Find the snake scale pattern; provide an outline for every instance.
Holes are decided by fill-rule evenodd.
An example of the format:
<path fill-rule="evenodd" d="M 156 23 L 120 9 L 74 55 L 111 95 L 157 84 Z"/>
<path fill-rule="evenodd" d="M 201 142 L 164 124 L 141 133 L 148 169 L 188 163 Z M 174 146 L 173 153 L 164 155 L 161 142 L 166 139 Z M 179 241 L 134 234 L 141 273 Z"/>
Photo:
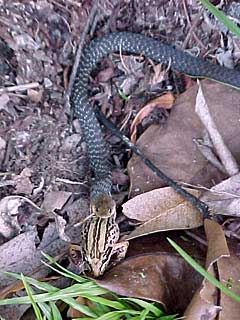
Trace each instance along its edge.
<path fill-rule="evenodd" d="M 140 54 L 155 61 L 167 65 L 170 63 L 172 69 L 190 76 L 201 78 L 208 78 L 240 89 L 240 72 L 222 67 L 192 56 L 144 35 L 127 32 L 118 32 L 106 35 L 101 38 L 95 39 L 83 51 L 78 68 L 77 74 L 73 88 L 71 97 L 71 101 L 75 114 L 79 119 L 80 123 L 87 145 L 87 149 L 90 165 L 94 175 L 91 191 L 91 201 L 94 202 L 96 198 L 111 194 L 111 169 L 108 160 L 108 149 L 102 133 L 101 128 L 96 118 L 94 111 L 89 102 L 89 78 L 93 70 L 96 69 L 98 63 L 105 57 L 114 52 L 120 51 L 135 54 Z"/>

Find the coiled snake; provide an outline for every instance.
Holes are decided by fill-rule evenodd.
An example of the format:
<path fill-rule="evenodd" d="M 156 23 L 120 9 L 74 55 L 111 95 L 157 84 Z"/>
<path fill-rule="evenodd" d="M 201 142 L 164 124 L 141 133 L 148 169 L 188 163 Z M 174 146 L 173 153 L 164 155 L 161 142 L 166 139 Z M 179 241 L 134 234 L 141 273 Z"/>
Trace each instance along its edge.
<path fill-rule="evenodd" d="M 170 64 L 172 69 L 190 76 L 200 78 L 208 78 L 235 87 L 240 88 L 240 72 L 222 67 L 192 56 L 144 35 L 125 32 L 118 32 L 109 34 L 98 39 L 93 40 L 88 47 L 83 50 L 71 96 L 71 102 L 73 106 L 75 114 L 79 119 L 80 123 L 87 145 L 87 149 L 90 165 L 94 175 L 91 188 L 91 198 L 90 200 L 92 213 L 102 217 L 106 217 L 111 215 L 115 209 L 115 204 L 111 197 L 111 189 L 112 185 L 111 176 L 111 169 L 108 160 L 108 150 L 101 129 L 94 112 L 89 102 L 89 95 L 88 91 L 89 77 L 91 73 L 102 59 L 112 53 L 121 51 L 136 54 L 141 54 L 157 62 L 160 62 L 166 65 Z"/>

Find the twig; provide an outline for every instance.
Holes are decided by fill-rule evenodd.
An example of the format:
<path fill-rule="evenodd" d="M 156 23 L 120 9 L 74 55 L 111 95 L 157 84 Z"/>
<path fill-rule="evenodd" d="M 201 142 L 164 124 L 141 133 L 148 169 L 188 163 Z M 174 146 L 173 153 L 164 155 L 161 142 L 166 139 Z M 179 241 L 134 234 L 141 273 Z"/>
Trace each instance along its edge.
<path fill-rule="evenodd" d="M 21 199 L 27 202 L 40 212 L 43 210 L 39 207 L 33 202 L 29 199 L 25 197 L 21 196 L 7 196 L 5 197 L 1 200 L 6 200 L 4 201 L 8 200 Z"/>
<path fill-rule="evenodd" d="M 68 87 L 67 91 L 65 95 L 65 108 L 67 109 L 71 92 L 73 86 L 77 71 L 84 44 L 86 36 L 93 23 L 93 21 L 97 13 L 98 9 L 98 1 L 96 1 L 92 8 L 88 18 L 88 20 L 83 32 L 82 32 L 79 43 L 76 55 L 75 60 L 70 78 Z"/>
<path fill-rule="evenodd" d="M 184 230 L 185 234 L 192 238 L 193 239 L 198 241 L 198 242 L 206 247 L 207 247 L 207 241 L 206 241 L 200 237 L 198 236 L 194 233 L 188 230 Z"/>
<path fill-rule="evenodd" d="M 204 45 L 201 41 L 197 36 L 194 30 L 197 26 L 199 22 L 199 20 L 202 14 L 202 10 L 201 9 L 197 16 L 193 22 L 192 24 L 190 18 L 187 8 L 186 1 L 187 0 L 183 0 L 183 6 L 185 13 L 187 21 L 188 24 L 190 28 L 184 42 L 182 46 L 182 49 L 185 49 L 187 46 L 189 40 L 192 35 L 193 37 L 198 44 L 205 50 L 206 49 Z"/>
<path fill-rule="evenodd" d="M 159 177 L 169 186 L 171 187 L 193 205 L 202 213 L 204 218 L 209 218 L 210 214 L 208 206 L 203 202 L 193 195 L 189 193 L 178 185 L 177 183 L 166 175 L 152 163 L 138 147 L 129 140 L 129 138 L 124 135 L 108 120 L 105 117 L 99 109 L 96 109 L 96 115 L 99 121 L 115 135 L 123 141 L 134 153 L 138 155 L 145 164 Z"/>
<path fill-rule="evenodd" d="M 58 182 L 62 182 L 66 184 L 77 185 L 84 185 L 84 187 L 87 183 L 87 181 L 81 182 L 76 181 L 72 181 L 68 179 L 56 178 L 55 181 Z"/>
<path fill-rule="evenodd" d="M 41 85 L 37 82 L 33 82 L 33 83 L 24 84 L 20 85 L 5 87 L 0 89 L 0 94 L 2 94 L 8 92 L 21 91 L 25 91 L 29 89 L 32 89 L 37 88 Z"/>

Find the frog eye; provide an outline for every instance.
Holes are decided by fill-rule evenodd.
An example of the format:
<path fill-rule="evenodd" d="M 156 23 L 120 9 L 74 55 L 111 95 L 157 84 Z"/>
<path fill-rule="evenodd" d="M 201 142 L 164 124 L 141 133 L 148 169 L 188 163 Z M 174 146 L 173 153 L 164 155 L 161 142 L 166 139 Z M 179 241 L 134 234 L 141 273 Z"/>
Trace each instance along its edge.
<path fill-rule="evenodd" d="M 98 214 L 100 210 L 99 211 L 99 207 L 95 207 L 95 210 Z"/>

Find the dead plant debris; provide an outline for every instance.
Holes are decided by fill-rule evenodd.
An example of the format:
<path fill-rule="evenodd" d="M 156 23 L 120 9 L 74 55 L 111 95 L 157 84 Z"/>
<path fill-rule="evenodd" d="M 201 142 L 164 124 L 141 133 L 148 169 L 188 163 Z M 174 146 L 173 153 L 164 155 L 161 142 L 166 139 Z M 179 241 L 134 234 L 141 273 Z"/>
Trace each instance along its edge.
<path fill-rule="evenodd" d="M 192 238 L 178 229 L 196 228 L 202 225 L 202 220 L 197 211 L 167 187 L 137 158 L 126 150 L 118 138 L 105 134 L 110 146 L 113 165 L 114 196 L 119 207 L 123 204 L 123 214 L 119 216 L 120 227 L 125 230 L 124 237 L 131 240 L 127 259 L 107 272 L 98 284 L 119 294 L 153 300 L 162 303 L 168 312 L 181 314 L 192 320 L 202 317 L 213 319 L 218 315 L 219 319 L 238 319 L 239 307 L 230 299 L 218 292 L 169 247 L 165 236 L 175 233 L 176 241 L 203 265 L 207 253 L 206 268 L 214 274 L 212 266 L 216 261 L 220 280 L 225 284 L 232 278 L 233 290 L 239 294 L 239 253 L 232 242 L 240 238 L 239 207 L 239 183 L 238 164 L 240 155 L 239 146 L 239 92 L 219 84 L 203 80 L 200 90 L 195 82 L 188 77 L 170 73 L 169 66 L 157 65 L 141 56 L 117 53 L 105 59 L 99 66 L 98 74 L 94 74 L 90 80 L 93 102 L 99 102 L 104 113 L 112 122 L 128 135 L 161 170 L 180 183 L 191 185 L 192 191 L 208 204 L 216 222 L 205 221 L 204 227 L 191 232 L 197 236 Z M 37 278 L 48 277 L 49 271 L 41 262 L 41 250 L 55 257 L 66 257 L 69 242 L 78 243 L 80 228 L 76 227 L 89 213 L 88 193 L 90 176 L 85 146 L 78 120 L 72 118 L 72 112 L 66 102 L 65 95 L 80 37 L 84 31 L 94 1 L 39 0 L 35 1 L 1 1 L 0 10 L 0 269 L 25 274 Z M 232 68 L 236 65 L 240 56 L 240 39 L 230 33 L 226 33 L 225 27 L 204 10 L 198 1 L 157 0 L 153 1 L 112 1 L 100 0 L 97 21 L 85 38 L 85 43 L 108 32 L 123 31 L 141 32 L 196 55 L 218 61 L 222 64 Z M 23 288 L 1 272 L 0 277 L 0 298 L 12 296 Z M 234 21 L 239 24 L 240 8 L 238 1 L 212 1 Z M 6 319 L 17 320 L 24 319 L 29 306 L 9 306 L 0 309 L 0 316 Z M 209 127 L 203 119 L 207 115 L 202 106 L 207 106 L 209 113 L 207 120 L 214 124 Z M 195 107 L 204 114 L 201 120 L 195 112 Z M 220 306 L 212 297 L 220 294 Z M 62 281 L 58 284 L 65 287 L 68 282 Z M 74 317 L 73 309 L 68 316 Z"/>

